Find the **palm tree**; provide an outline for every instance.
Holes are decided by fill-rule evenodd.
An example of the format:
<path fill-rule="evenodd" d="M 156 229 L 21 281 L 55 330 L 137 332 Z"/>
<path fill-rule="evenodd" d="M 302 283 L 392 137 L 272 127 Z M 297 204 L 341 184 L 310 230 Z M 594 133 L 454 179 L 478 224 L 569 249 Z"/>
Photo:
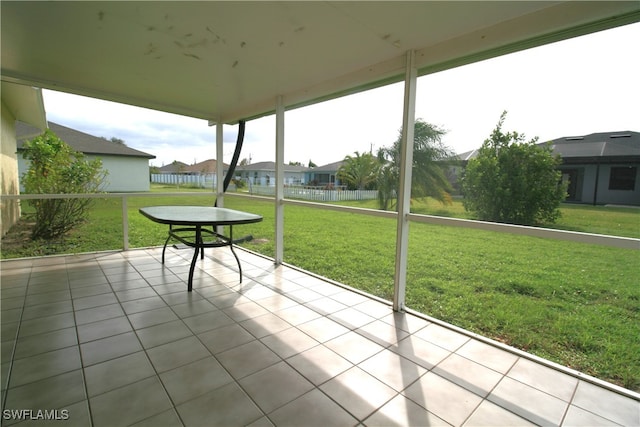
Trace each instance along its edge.
<path fill-rule="evenodd" d="M 450 193 L 453 189 L 445 174 L 446 160 L 452 157 L 452 151 L 442 143 L 441 139 L 446 134 L 445 130 L 419 119 L 415 123 L 411 197 L 415 198 L 432 197 L 444 204 L 451 203 Z M 381 161 L 386 161 L 387 165 L 379 170 L 385 173 L 379 174 L 378 185 L 379 190 L 386 193 L 379 196 L 379 207 L 386 210 L 393 206 L 390 201 L 397 193 L 399 182 L 399 172 L 401 152 L 402 130 L 400 130 L 398 138 L 391 148 L 384 148 L 379 151 L 378 156 Z"/>
<path fill-rule="evenodd" d="M 397 196 L 398 178 L 397 171 L 390 162 L 386 161 L 384 157 L 384 149 L 380 149 L 378 152 L 378 157 L 380 166 L 377 179 L 378 199 L 378 205 L 380 210 L 390 210 L 395 209 L 396 204 L 394 202 Z"/>
<path fill-rule="evenodd" d="M 342 182 L 346 183 L 350 189 L 356 189 L 361 190 L 369 188 L 376 182 L 379 166 L 377 158 L 370 153 L 365 153 L 361 154 L 356 151 L 354 156 L 345 156 L 344 163 L 339 169 L 337 173 L 338 179 Z"/>

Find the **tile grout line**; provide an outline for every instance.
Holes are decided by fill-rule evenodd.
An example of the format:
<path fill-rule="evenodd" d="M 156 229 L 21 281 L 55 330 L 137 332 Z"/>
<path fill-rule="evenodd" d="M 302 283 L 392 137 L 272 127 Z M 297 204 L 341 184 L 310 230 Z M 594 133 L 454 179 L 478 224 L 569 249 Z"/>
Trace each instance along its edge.
<path fill-rule="evenodd" d="M 15 334 L 12 351 L 11 352 L 10 359 L 6 381 L 6 385 L 4 393 L 2 397 L 2 410 L 6 409 L 10 387 L 10 382 L 13 372 L 14 359 L 16 352 L 20 330 L 22 326 L 22 322 L 25 308 L 26 304 L 26 300 L 33 270 L 33 263 L 29 268 L 29 274 L 26 285 L 17 328 Z M 2 417 L 2 422 L 1 420 L 0 425 L 4 424 L 4 417 Z"/>
<path fill-rule="evenodd" d="M 176 408 L 176 405 L 162 380 L 156 367 L 153 363 L 148 353 L 148 349 L 143 344 L 134 325 L 132 324 L 128 314 L 126 312 L 122 306 L 122 303 L 115 292 L 114 293 L 122 311 L 133 332 L 145 355 L 146 360 L 152 368 L 155 377 L 161 386 L 172 407 L 172 409 L 181 423 L 184 427 L 185 423 Z M 150 284 L 139 269 L 135 265 L 131 263 L 129 259 L 124 259 L 124 261 L 136 271 L 142 278 L 146 282 L 147 286 L 155 292 L 156 296 L 160 297 L 172 313 L 176 314 L 171 307 L 157 292 L 154 287 Z M 135 423 L 141 422 L 145 420 L 150 419 L 166 411 L 162 411 L 158 413 L 153 414 L 146 418 L 136 421 Z M 127 384 L 121 387 L 128 386 L 132 384 Z M 144 253 L 148 253 L 146 249 Z"/>

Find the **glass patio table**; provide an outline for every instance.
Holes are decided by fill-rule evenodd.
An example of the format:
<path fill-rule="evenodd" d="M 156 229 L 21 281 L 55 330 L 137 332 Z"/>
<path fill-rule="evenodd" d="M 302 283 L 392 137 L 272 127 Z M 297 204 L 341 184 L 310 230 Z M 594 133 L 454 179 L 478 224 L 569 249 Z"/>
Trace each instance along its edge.
<path fill-rule="evenodd" d="M 242 283 L 242 271 L 240 261 L 233 248 L 233 226 L 237 225 L 255 223 L 262 221 L 262 216 L 245 212 L 223 208 L 200 206 L 155 206 L 140 208 L 139 212 L 144 216 L 157 223 L 169 225 L 168 237 L 165 241 L 162 254 L 162 261 L 164 265 L 166 246 L 172 238 L 190 247 L 195 248 L 190 268 L 188 280 L 188 291 L 192 292 L 194 268 L 199 254 L 204 259 L 204 249 L 207 248 L 228 246 L 237 261 L 240 277 Z M 229 236 L 219 234 L 215 229 L 219 226 L 229 226 Z"/>

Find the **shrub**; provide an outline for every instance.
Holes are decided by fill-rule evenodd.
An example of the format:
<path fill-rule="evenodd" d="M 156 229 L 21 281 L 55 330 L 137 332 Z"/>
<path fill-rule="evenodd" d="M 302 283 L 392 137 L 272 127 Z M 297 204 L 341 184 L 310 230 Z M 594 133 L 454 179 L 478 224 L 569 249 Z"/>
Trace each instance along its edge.
<path fill-rule="evenodd" d="M 507 112 L 503 112 L 497 126 L 489 139 L 485 140 L 476 158 L 469 161 L 462 177 L 462 188 L 464 196 L 464 207 L 482 220 L 527 225 L 546 223 L 553 223 L 560 215 L 559 206 L 566 196 L 566 184 L 561 184 L 561 174 L 557 168 L 561 161 L 560 156 L 554 156 L 549 145 L 539 145 L 536 138 L 525 143 L 524 135 L 513 132 L 503 133 L 502 128 Z"/>
<path fill-rule="evenodd" d="M 43 134 L 24 144 L 23 158 L 30 160 L 30 167 L 22 177 L 22 181 L 26 194 L 63 194 L 96 193 L 100 191 L 107 173 L 102 170 L 102 162 L 98 159 L 90 161 L 84 159 L 84 154 L 74 150 L 48 129 Z M 79 224 L 86 220 L 88 210 L 92 203 L 93 199 L 48 199 L 44 200 L 29 200 L 28 204 L 35 209 L 34 215 L 35 223 L 31 236 L 34 240 L 39 238 L 50 239 L 63 235 Z"/>

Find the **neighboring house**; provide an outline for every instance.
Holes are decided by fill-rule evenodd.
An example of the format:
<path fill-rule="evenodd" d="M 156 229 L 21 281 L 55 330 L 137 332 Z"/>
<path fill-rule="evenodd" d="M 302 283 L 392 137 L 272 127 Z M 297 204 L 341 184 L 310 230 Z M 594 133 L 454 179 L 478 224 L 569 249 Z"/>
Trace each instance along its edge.
<path fill-rule="evenodd" d="M 46 128 L 46 117 L 41 90 L 29 86 L 19 85 L 2 81 L 0 90 L 1 98 L 1 125 L 0 146 L 1 150 L 0 165 L 0 189 L 2 195 L 19 195 L 19 174 L 17 150 L 16 124 L 18 120 L 30 124 L 41 132 Z M 18 200 L 3 200 L 0 204 L 0 228 L 2 237 L 16 223 L 20 216 L 20 204 Z"/>
<path fill-rule="evenodd" d="M 157 173 L 164 174 L 186 174 L 190 175 L 199 174 L 215 174 L 217 170 L 217 161 L 214 159 L 210 159 L 191 165 L 178 161 L 175 161 L 167 165 L 161 167 L 157 169 Z M 223 163 L 223 174 L 228 168 L 228 164 Z"/>
<path fill-rule="evenodd" d="M 188 165 L 182 162 L 176 161 L 157 169 L 157 173 L 151 174 L 151 182 L 164 184 L 189 185 L 194 185 L 203 188 L 211 188 L 215 187 L 217 180 L 216 176 L 218 164 L 215 159 L 209 159 L 202 162 L 196 163 L 192 165 Z M 229 166 L 223 163 L 223 174 L 225 174 Z"/>
<path fill-rule="evenodd" d="M 275 186 L 275 162 L 260 162 L 247 165 L 237 165 L 235 172 L 235 176 L 247 181 L 252 185 Z M 284 185 L 305 185 L 305 175 L 309 168 L 303 166 L 293 165 L 284 165 Z"/>
<path fill-rule="evenodd" d="M 49 129 L 75 150 L 84 153 L 87 160 L 101 159 L 103 168 L 108 172 L 104 191 L 111 192 L 126 192 L 149 191 L 150 187 L 149 178 L 149 160 L 155 158 L 155 156 L 138 150 L 72 129 L 49 121 Z M 37 129 L 23 123 L 18 123 L 16 130 L 18 141 L 18 152 L 20 152 L 24 142 L 38 135 Z M 18 167 L 20 176 L 28 170 L 28 162 L 20 155 L 18 159 Z"/>
<path fill-rule="evenodd" d="M 158 173 L 163 174 L 171 174 L 184 173 L 184 172 L 188 166 L 187 164 L 179 161 L 175 161 L 171 163 L 158 168 Z"/>
<path fill-rule="evenodd" d="M 560 169 L 563 175 L 563 180 L 568 181 L 568 196 L 567 201 L 594 204 L 640 205 L 640 133 L 631 131 L 596 133 L 583 136 L 559 138 L 551 141 L 554 154 L 558 154 L 564 159 Z"/>
<path fill-rule="evenodd" d="M 322 186 L 331 186 L 329 185 L 337 186 L 341 184 L 337 176 L 337 172 L 344 163 L 344 161 L 338 161 L 322 166 L 307 169 L 307 182 L 309 185 Z"/>
<path fill-rule="evenodd" d="M 204 161 L 193 164 L 185 167 L 184 172 L 192 174 L 216 174 L 218 164 L 215 159 L 209 159 Z M 223 164 L 223 175 L 228 169 L 229 165 L 224 163 Z"/>
<path fill-rule="evenodd" d="M 338 170 L 344 161 L 339 161 L 322 166 L 309 168 L 304 166 L 296 165 L 284 165 L 285 185 L 311 185 L 316 186 L 341 185 L 336 176 Z M 237 166 L 235 175 L 240 178 L 248 181 L 253 185 L 264 185 L 271 186 L 275 185 L 275 162 L 258 162 L 248 165 L 241 165 Z"/>
<path fill-rule="evenodd" d="M 595 133 L 583 136 L 562 137 L 550 141 L 554 154 L 562 156 L 562 163 L 559 168 L 562 172 L 562 179 L 568 183 L 568 194 L 567 201 L 594 205 L 609 204 L 631 205 L 640 206 L 640 133 L 631 131 Z M 457 179 L 461 171 L 468 161 L 478 155 L 478 149 L 457 156 L 462 166 L 454 167 L 453 173 Z"/>

